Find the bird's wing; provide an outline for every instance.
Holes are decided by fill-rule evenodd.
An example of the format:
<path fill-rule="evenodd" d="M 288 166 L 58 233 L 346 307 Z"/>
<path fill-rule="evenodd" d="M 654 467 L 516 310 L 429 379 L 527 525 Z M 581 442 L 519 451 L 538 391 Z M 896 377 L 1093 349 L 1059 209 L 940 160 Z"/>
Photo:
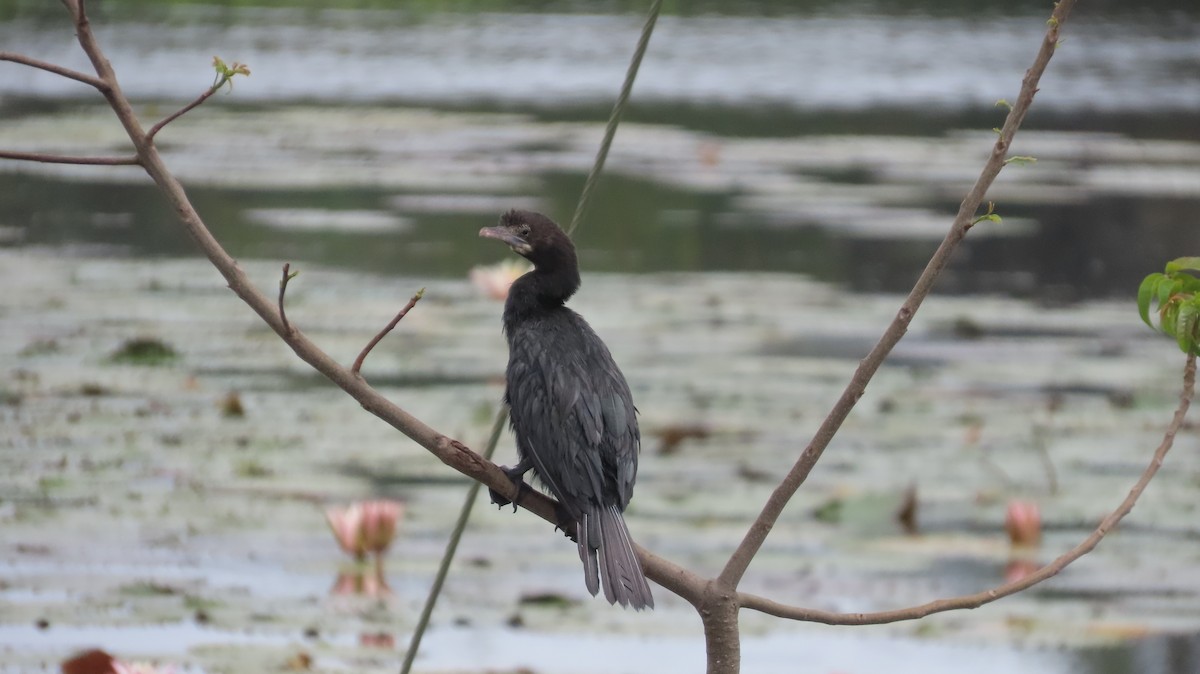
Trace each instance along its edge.
<path fill-rule="evenodd" d="M 635 409 L 627 382 L 604 343 L 592 333 L 592 338 L 585 341 L 588 346 L 580 355 L 578 367 L 573 368 L 578 378 L 578 399 L 570 403 L 577 423 L 587 443 L 587 453 L 595 462 L 604 482 L 615 488 L 622 509 L 627 505 L 631 497 L 637 466 L 640 438 Z M 580 319 L 584 331 L 591 333 L 590 327 Z"/>
<path fill-rule="evenodd" d="M 573 511 L 587 504 L 611 504 L 614 493 L 623 509 L 631 497 L 636 472 L 639 437 L 635 413 L 627 384 L 605 346 L 580 317 L 576 325 L 564 330 L 539 330 L 535 340 L 516 336 L 511 345 L 508 400 L 512 406 L 513 427 L 524 450 L 530 454 L 540 475 L 558 499 Z"/>

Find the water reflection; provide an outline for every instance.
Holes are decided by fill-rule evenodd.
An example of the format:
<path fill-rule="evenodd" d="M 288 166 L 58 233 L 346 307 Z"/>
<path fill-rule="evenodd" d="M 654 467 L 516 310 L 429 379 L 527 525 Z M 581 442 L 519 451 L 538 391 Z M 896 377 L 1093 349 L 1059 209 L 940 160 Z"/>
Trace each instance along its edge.
<path fill-rule="evenodd" d="M 933 239 L 834 232 L 815 223 L 772 224 L 734 208 L 728 196 L 695 194 L 666 188 L 651 181 L 609 177 L 590 217 L 599 225 L 580 231 L 582 263 L 591 271 L 773 271 L 802 273 L 864 292 L 897 292 L 906 289 L 923 267 L 937 241 Z M 1009 294 L 1051 303 L 1129 294 L 1144 275 L 1183 251 L 1200 249 L 1200 234 L 1191 217 L 1200 209 L 1200 199 L 1109 195 L 1080 204 L 1012 206 L 1004 213 L 1008 219 L 1028 218 L 1041 224 L 1019 235 L 969 237 L 940 282 L 938 292 Z M 278 230 L 255 217 L 261 209 L 286 205 L 290 209 L 338 207 L 387 211 L 390 194 L 368 189 L 341 189 L 263 192 L 196 187 L 190 196 L 219 238 L 235 257 L 304 260 L 375 273 L 459 277 L 496 253 L 480 246 L 474 234 L 500 212 L 407 211 L 409 226 L 399 232 L 357 229 Z M 31 176 L 8 176 L 0 205 L 10 222 L 23 224 L 13 236 L 18 245 L 99 246 L 122 255 L 194 255 L 191 240 L 170 222 L 173 215 L 151 187 L 126 185 L 91 185 Z M 566 213 L 583 180 L 579 174 L 545 176 L 546 194 L 542 204 L 549 212 Z M 948 225 L 954 204 L 944 203 L 945 217 L 936 226 Z"/>
<path fill-rule="evenodd" d="M 603 119 L 640 19 L 632 15 L 256 10 L 189 6 L 155 10 L 138 3 L 114 3 L 98 23 L 128 93 L 150 101 L 190 97 L 206 82 L 212 51 L 253 64 L 253 80 L 168 130 L 161 140 L 210 225 L 236 256 L 313 261 L 371 271 L 456 276 L 496 253 L 481 249 L 472 232 L 510 205 L 539 208 L 563 218 L 572 211 L 595 141 L 591 126 L 558 124 Z M 752 270 L 801 272 L 863 291 L 902 291 L 915 277 L 955 210 L 988 141 L 950 139 L 957 128 L 984 130 L 1000 123 L 994 100 L 1013 94 L 1040 33 L 1040 14 L 990 17 L 985 27 L 968 15 L 949 16 L 943 3 L 911 3 L 889 17 L 883 5 L 855 5 L 854 13 L 811 2 L 794 11 L 774 2 L 752 2 L 715 13 L 665 18 L 642 71 L 629 119 L 654 123 L 621 131 L 601 193 L 579 238 L 585 266 L 595 271 Z M 1008 224 L 973 234 L 938 289 L 944 292 L 1013 294 L 1053 301 L 1126 293 L 1147 272 L 1200 243 L 1190 218 L 1200 204 L 1200 49 L 1200 16 L 1176 3 L 1176 13 L 1079 12 L 1072 22 L 1070 47 L 1059 52 L 1027 126 L 1032 129 L 1099 130 L 1191 142 L 1149 150 L 1110 135 L 1043 137 L 1019 149 L 1045 161 L 993 191 Z M 47 171 L 47 177 L 0 174 L 3 240 L 10 245 L 98 244 L 141 254 L 191 255 L 192 246 L 171 222 L 171 213 L 135 171 L 92 169 L 70 172 L 7 163 L 15 171 Z M 27 149 L 56 147 L 72 120 L 36 125 L 71 108 L 54 100 L 85 95 L 78 85 L 35 70 L 8 66 L 0 83 L 0 105 L 25 126 L 1 143 Z M 86 68 L 67 31 L 38 11 L 22 10 L 0 25 L 0 45 Z M 299 110 L 296 100 L 344 104 L 414 101 L 460 110 L 522 110 L 521 122 L 503 114 L 464 123 L 438 121 L 437 112 L 405 118 L 403 107 Z M 232 107 L 249 101 L 280 106 L 275 113 Z M 150 29 L 154 19 L 171 21 L 170 30 Z M 170 108 L 147 102 L 149 116 Z M 999 6 L 957 7 L 960 14 Z"/>

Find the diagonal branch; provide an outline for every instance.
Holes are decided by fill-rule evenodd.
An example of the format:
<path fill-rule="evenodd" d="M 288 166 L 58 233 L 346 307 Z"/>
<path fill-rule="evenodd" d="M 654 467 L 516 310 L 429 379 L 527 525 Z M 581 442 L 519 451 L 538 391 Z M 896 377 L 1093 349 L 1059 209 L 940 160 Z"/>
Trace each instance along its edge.
<path fill-rule="evenodd" d="M 7 159 L 45 163 L 83 165 L 139 165 L 141 160 L 135 155 L 122 157 L 53 155 L 53 154 L 23 152 L 0 150 L 0 159 Z"/>
<path fill-rule="evenodd" d="M 7 61 L 25 65 L 59 75 L 63 77 L 87 84 L 103 92 L 107 89 L 107 84 L 102 80 L 90 75 L 54 64 L 12 52 L 0 51 L 0 61 Z"/>
<path fill-rule="evenodd" d="M 869 381 L 904 334 L 921 304 L 930 292 L 936 279 L 973 224 L 973 219 L 988 189 L 1004 165 L 1010 143 L 1023 121 L 1037 91 L 1038 83 L 1056 48 L 1061 28 L 1076 0 L 1063 0 L 1057 4 L 1033 66 L 1026 73 L 1018 99 L 1009 114 L 979 178 L 962 203 L 950 230 L 934 254 L 890 325 L 877 344 L 862 361 L 839 399 L 793 467 L 772 494 L 719 575 L 717 584 L 727 589 L 735 589 L 786 505 L 807 477 L 838 430 L 864 392 Z"/>
<path fill-rule="evenodd" d="M 790 606 L 748 593 L 739 593 L 741 606 L 779 617 L 835 625 L 881 624 L 921 618 L 934 613 L 960 609 L 973 609 L 1001 598 L 1020 592 L 1057 574 L 1073 562 L 1092 551 L 1101 540 L 1130 512 L 1145 489 L 1161 467 L 1183 423 L 1194 393 L 1196 370 L 1195 355 L 1189 355 L 1186 362 L 1179 405 L 1150 463 L 1120 505 L 1101 522 L 1091 535 L 1074 548 L 1035 572 L 1021 579 L 983 592 L 952 598 L 938 600 L 907 608 L 871 613 L 837 613 Z"/>
<path fill-rule="evenodd" d="M 293 326 L 285 326 L 274 299 L 268 297 L 252 283 L 234 259 L 227 253 L 205 225 L 188 198 L 183 187 L 166 166 L 154 144 L 149 141 L 91 29 L 81 0 L 64 0 L 74 20 L 78 41 L 106 85 L 105 96 L 136 148 L 139 162 L 154 181 L 201 252 L 225 279 L 230 289 L 248 306 L 303 360 L 356 400 L 363 408 L 425 448 L 449 467 L 503 495 L 540 518 L 557 526 L 557 502 L 534 490 L 520 490 L 498 467 L 460 442 L 437 431 L 388 399 L 368 384 L 365 379 L 336 361 Z M 706 581 L 684 568 L 635 545 L 646 576 L 693 602 L 697 601 Z"/>

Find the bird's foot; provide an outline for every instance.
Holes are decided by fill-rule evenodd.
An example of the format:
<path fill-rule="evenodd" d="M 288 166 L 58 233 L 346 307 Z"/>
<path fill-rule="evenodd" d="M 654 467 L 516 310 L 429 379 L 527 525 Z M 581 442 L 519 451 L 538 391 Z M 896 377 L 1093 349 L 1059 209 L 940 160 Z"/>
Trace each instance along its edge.
<path fill-rule="evenodd" d="M 523 475 L 525 471 L 519 466 L 514 468 L 510 468 L 506 466 L 499 467 L 512 482 L 517 490 L 517 496 L 516 501 L 511 500 L 493 489 L 489 489 L 491 502 L 501 508 L 511 504 L 515 513 L 517 509 L 517 504 L 525 492 L 530 489 L 529 485 L 523 480 Z"/>
<path fill-rule="evenodd" d="M 556 530 L 561 530 L 565 536 L 573 541 L 576 541 L 576 520 L 568 511 L 561 502 L 556 504 L 555 513 L 557 522 L 555 525 Z"/>

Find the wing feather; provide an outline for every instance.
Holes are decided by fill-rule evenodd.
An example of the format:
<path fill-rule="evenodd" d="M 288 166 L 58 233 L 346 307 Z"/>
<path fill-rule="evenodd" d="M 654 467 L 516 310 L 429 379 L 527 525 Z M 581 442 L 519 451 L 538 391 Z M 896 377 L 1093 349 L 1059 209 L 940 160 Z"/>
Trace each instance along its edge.
<path fill-rule="evenodd" d="M 628 385 L 607 348 L 581 317 L 565 307 L 542 318 L 539 323 L 518 326 L 509 335 L 510 349 L 508 401 L 512 407 L 512 424 L 522 451 L 532 453 L 535 472 L 575 517 L 593 505 L 616 505 L 623 510 L 631 497 L 637 465 L 640 436 Z"/>

